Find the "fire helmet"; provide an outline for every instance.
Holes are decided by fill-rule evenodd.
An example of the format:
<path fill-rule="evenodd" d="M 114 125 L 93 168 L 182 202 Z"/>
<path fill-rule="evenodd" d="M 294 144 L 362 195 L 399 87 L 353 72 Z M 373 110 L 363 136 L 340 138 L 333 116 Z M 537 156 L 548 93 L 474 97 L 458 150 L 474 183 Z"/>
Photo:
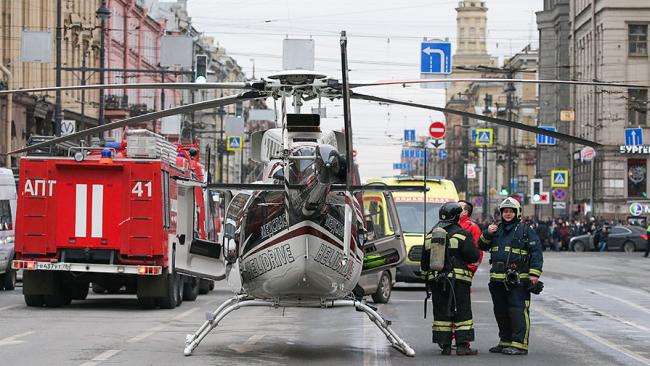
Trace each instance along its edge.
<path fill-rule="evenodd" d="M 511 208 L 515 212 L 516 218 L 517 219 L 521 219 L 522 215 L 522 211 L 520 203 L 515 199 L 511 197 L 508 197 L 502 201 L 499 206 L 499 211 L 502 213 L 505 208 Z"/>
<path fill-rule="evenodd" d="M 448 226 L 449 224 L 458 223 L 461 214 L 463 210 L 461 206 L 456 202 L 447 202 L 440 207 L 439 212 L 439 220 L 440 226 Z"/>

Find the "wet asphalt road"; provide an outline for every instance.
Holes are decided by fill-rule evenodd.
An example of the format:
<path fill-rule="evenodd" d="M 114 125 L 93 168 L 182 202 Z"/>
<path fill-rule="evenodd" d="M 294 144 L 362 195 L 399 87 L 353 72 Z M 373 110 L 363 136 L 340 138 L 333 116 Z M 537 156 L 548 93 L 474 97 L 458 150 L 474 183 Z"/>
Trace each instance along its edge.
<path fill-rule="evenodd" d="M 487 348 L 499 342 L 487 286 L 487 266 L 483 265 L 474 281 L 473 304 L 477 341 L 472 345 L 481 352 L 475 357 L 441 356 L 431 342 L 430 330 L 431 318 L 423 319 L 423 290 L 421 286 L 398 285 L 389 304 L 379 306 L 379 312 L 392 321 L 394 330 L 416 350 L 416 358 L 407 358 L 391 347 L 379 330 L 361 313 L 345 308 L 323 310 L 287 308 L 283 309 L 249 308 L 235 312 L 204 340 L 191 357 L 184 357 L 182 353 L 185 335 L 194 331 L 202 322 L 206 313 L 232 294 L 225 283 L 219 284 L 217 290 L 173 310 L 139 310 L 135 297 L 124 295 L 92 295 L 87 299 L 59 309 L 37 309 L 25 307 L 20 289 L 0 293 L 0 365 L 178 365 L 305 365 L 385 365 L 389 364 L 412 365 L 572 365 L 650 365 L 650 259 L 643 258 L 640 253 L 629 255 L 621 253 L 547 253 L 543 278 L 546 285 L 542 295 L 533 297 L 529 356 L 505 356 L 487 353 Z"/>

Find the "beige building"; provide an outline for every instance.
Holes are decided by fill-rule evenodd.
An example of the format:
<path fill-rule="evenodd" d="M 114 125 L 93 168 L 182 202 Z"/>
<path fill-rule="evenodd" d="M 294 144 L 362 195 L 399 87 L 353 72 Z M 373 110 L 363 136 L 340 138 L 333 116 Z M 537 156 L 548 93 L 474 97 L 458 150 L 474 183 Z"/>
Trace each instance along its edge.
<path fill-rule="evenodd" d="M 621 152 L 620 146 L 626 144 L 624 128 L 642 128 L 645 145 L 650 139 L 647 114 L 648 106 L 648 90 L 639 88 L 619 89 L 621 88 L 573 87 L 571 100 L 576 110 L 576 119 L 571 131 L 579 136 L 602 143 L 604 147 L 597 150 L 597 158 L 592 162 L 586 163 L 573 159 L 572 180 L 574 211 L 590 216 L 600 216 L 610 219 L 622 219 L 634 215 L 647 216 L 650 212 L 650 201 L 648 197 L 648 163 L 646 154 Z M 647 0 L 575 0 L 570 3 L 570 32 L 569 43 L 571 78 L 575 80 L 594 80 L 624 82 L 641 85 L 650 85 L 650 64 L 648 52 L 648 33 L 650 22 L 650 7 Z M 573 145 L 571 151 L 575 154 L 582 146 Z"/>
<path fill-rule="evenodd" d="M 3 15 L 0 19 L 0 64 L 11 72 L 11 82 L 3 74 L 4 88 L 22 88 L 55 86 L 55 60 L 56 0 L 46 1 L 0 1 L 0 11 Z M 100 4 L 96 1 L 75 0 L 62 2 L 62 66 L 80 66 L 85 53 L 88 67 L 98 67 L 99 32 L 97 28 L 98 23 L 95 13 Z M 13 111 L 11 131 L 11 148 L 24 146 L 28 135 L 32 134 L 49 135 L 53 134 L 53 121 L 55 92 L 30 94 L 16 94 L 13 98 Z M 52 58 L 43 63 L 21 62 L 21 42 L 23 30 L 34 31 L 51 32 L 52 42 Z M 81 120 L 81 91 L 62 92 L 62 107 L 65 119 Z M 85 108 L 86 122 L 96 124 L 98 91 L 87 91 L 84 96 L 87 102 Z M 0 101 L 2 109 L 0 115 L 0 139 L 1 151 L 7 151 L 6 136 L 6 119 L 7 97 L 1 97 Z M 77 85 L 81 82 L 79 73 L 62 72 L 62 85 Z M 97 83 L 98 76 L 88 74 L 87 83 Z"/>

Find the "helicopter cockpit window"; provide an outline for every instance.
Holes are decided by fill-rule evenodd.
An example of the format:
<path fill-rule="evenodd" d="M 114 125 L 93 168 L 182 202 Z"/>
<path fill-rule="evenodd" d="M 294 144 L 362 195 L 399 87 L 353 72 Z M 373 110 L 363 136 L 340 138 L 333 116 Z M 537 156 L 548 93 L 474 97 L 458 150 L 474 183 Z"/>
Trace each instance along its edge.
<path fill-rule="evenodd" d="M 315 158 L 310 158 L 306 159 L 291 159 L 289 166 L 289 184 L 303 184 L 307 183 L 307 178 L 315 174 L 314 166 L 315 162 Z M 307 147 L 302 147 L 297 149 L 292 152 L 291 156 L 296 157 L 314 157 L 316 153 L 316 147 L 309 146 Z"/>

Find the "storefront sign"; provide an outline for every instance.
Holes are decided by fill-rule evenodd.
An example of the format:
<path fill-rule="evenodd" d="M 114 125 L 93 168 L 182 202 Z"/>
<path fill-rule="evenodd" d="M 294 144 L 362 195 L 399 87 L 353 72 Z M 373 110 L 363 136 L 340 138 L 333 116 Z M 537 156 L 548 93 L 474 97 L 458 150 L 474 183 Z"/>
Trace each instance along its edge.
<path fill-rule="evenodd" d="M 629 207 L 629 211 L 632 216 L 640 216 L 644 214 L 650 214 L 650 205 L 646 203 L 647 204 L 638 203 L 640 202 L 634 202 L 636 203 L 631 203 Z"/>
<path fill-rule="evenodd" d="M 593 160 L 594 159 L 596 155 L 596 150 L 591 147 L 588 146 L 581 149 L 580 153 L 580 157 L 581 161 L 585 162 L 589 162 Z"/>
<path fill-rule="evenodd" d="M 623 145 L 619 146 L 619 152 L 622 154 L 629 154 L 646 155 L 650 155 L 650 145 Z"/>

